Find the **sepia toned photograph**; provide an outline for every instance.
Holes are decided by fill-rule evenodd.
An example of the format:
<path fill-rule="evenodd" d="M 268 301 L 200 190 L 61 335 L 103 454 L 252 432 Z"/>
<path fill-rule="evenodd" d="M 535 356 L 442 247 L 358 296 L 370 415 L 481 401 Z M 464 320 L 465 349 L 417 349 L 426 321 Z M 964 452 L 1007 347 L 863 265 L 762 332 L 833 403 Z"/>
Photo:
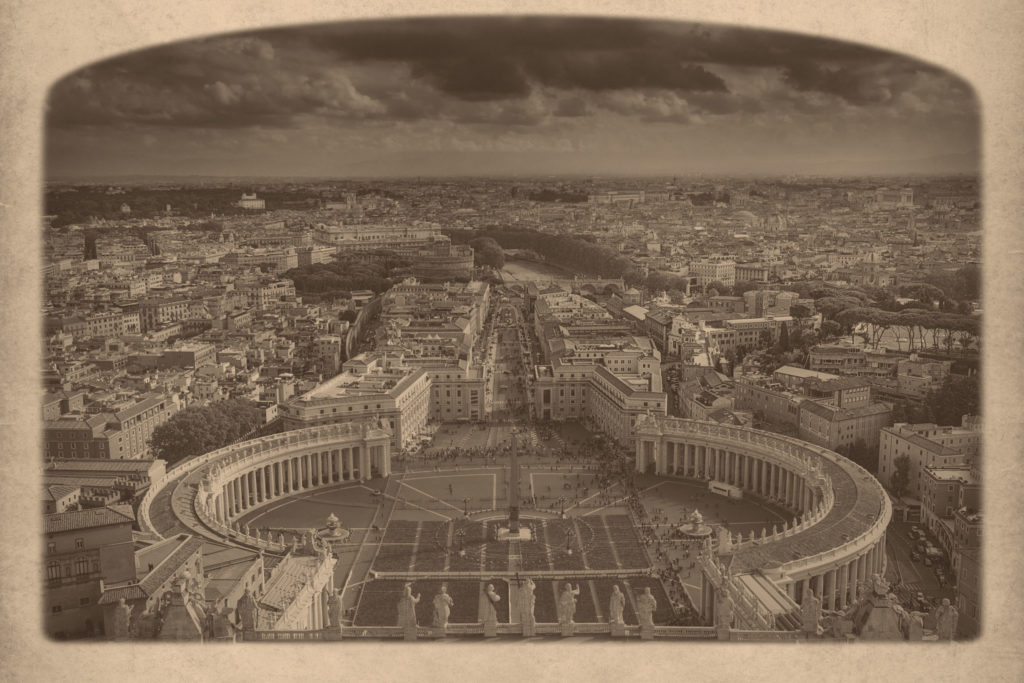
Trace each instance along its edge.
<path fill-rule="evenodd" d="M 976 17 L 943 0 L 932 9 L 854 10 L 819 13 L 800 0 L 748 11 L 664 10 L 507 8 L 489 13 L 456 1 L 445 15 L 388 7 L 333 11 L 210 5 L 207 23 L 191 0 L 175 14 L 97 5 L 95 11 L 15 8 L 0 22 L 13 47 L 0 51 L 0 71 L 11 84 L 0 114 L 9 121 L 0 210 L 13 229 L 4 249 L 3 353 L 11 370 L 2 423 L 11 454 L 0 512 L 9 540 L 33 571 L 0 570 L 11 661 L 0 666 L 14 681 L 57 676 L 242 680 L 304 677 L 585 680 L 735 679 L 851 680 L 866 677 L 1015 680 L 1024 652 L 1005 638 L 1014 630 L 1013 566 L 1023 500 L 1016 491 L 1014 410 L 1022 381 L 1011 350 L 1019 342 L 1013 208 L 1007 202 L 1020 132 L 1004 113 L 1022 85 L 1006 59 L 982 57 L 986 25 L 995 51 L 1019 16 L 983 8 Z M 35 56 L 50 25 L 53 65 Z"/>
<path fill-rule="evenodd" d="M 979 107 L 970 85 L 940 67 L 861 45 L 789 33 L 685 22 L 523 16 L 349 22 L 217 36 L 152 48 L 86 66 L 53 85 L 45 123 L 43 449 L 46 631 L 54 639 L 196 641 L 619 639 L 647 641 L 955 641 L 979 635 L 981 503 Z"/>

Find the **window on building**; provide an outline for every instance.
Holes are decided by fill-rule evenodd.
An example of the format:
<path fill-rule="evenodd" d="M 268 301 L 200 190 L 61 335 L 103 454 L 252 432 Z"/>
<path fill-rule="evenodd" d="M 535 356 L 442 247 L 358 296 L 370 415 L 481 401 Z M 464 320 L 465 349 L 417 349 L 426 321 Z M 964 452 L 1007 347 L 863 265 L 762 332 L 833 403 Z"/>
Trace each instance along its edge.
<path fill-rule="evenodd" d="M 47 564 L 47 579 L 56 579 L 60 578 L 61 571 L 60 570 L 60 564 L 56 562 L 52 562 Z"/>
<path fill-rule="evenodd" d="M 84 547 L 84 539 L 82 538 L 76 538 L 75 541 L 75 548 L 78 549 L 83 549 Z"/>
<path fill-rule="evenodd" d="M 55 613 L 54 614 L 62 612 L 62 607 L 59 605 L 55 605 L 51 607 L 51 613 Z"/>

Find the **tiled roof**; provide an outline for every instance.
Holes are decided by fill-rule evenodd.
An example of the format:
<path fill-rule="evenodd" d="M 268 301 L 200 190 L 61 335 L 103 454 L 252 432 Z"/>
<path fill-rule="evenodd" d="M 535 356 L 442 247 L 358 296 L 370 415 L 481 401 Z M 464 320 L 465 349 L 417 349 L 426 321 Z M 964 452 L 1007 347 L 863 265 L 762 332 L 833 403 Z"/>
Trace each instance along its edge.
<path fill-rule="evenodd" d="M 134 522 L 135 518 L 131 506 L 124 504 L 119 504 L 106 507 L 76 511 L 50 514 L 44 516 L 45 533 L 57 533 L 74 530 Z"/>
<path fill-rule="evenodd" d="M 98 602 L 100 605 L 117 603 L 119 599 L 123 598 L 127 601 L 142 599 L 149 597 L 147 593 L 137 584 L 111 588 L 104 591 Z"/>
<path fill-rule="evenodd" d="M 47 471 L 91 471 L 120 472 L 126 470 L 135 470 L 146 472 L 152 467 L 155 461 L 151 459 L 127 459 L 121 460 L 99 459 L 86 459 L 54 460 L 47 464 Z"/>
<path fill-rule="evenodd" d="M 61 484 L 53 484 L 44 487 L 44 498 L 48 497 L 51 500 L 58 500 L 75 492 L 80 490 L 78 486 L 74 486 Z"/>

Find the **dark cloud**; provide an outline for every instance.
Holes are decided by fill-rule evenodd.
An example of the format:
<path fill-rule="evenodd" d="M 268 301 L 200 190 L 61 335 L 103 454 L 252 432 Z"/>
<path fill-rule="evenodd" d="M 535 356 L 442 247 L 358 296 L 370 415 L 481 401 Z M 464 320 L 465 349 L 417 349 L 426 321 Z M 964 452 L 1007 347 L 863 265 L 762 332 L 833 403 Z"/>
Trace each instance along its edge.
<path fill-rule="evenodd" d="M 819 92 L 858 107 L 886 106 L 914 88 L 921 73 L 937 75 L 951 86 L 942 97 L 955 97 L 957 80 L 929 66 L 857 45 L 798 35 L 674 22 L 536 17 L 514 18 L 434 19 L 362 22 L 283 29 L 164 46 L 99 63 L 62 80 L 51 90 L 49 125 L 61 127 L 86 125 L 242 128 L 251 126 L 288 127 L 312 117 L 361 121 L 435 119 L 471 123 L 534 125 L 549 116 L 577 118 L 610 106 L 604 95 L 643 93 L 642 105 L 611 105 L 642 120 L 687 120 L 695 114 L 750 116 L 775 107 L 802 107 L 805 112 L 836 106 L 837 100 L 807 104 L 808 95 Z M 739 69 L 780 74 L 783 91 L 758 100 L 729 86 L 729 75 Z M 968 87 L 962 86 L 963 99 L 972 99 Z"/>
<path fill-rule="evenodd" d="M 584 98 L 576 96 L 560 99 L 554 111 L 554 115 L 560 117 L 580 117 L 588 115 L 590 111 Z"/>
<path fill-rule="evenodd" d="M 880 104 L 891 100 L 894 94 L 885 80 L 849 67 L 832 68 L 808 62 L 787 66 L 783 72 L 784 81 L 799 91 L 815 91 L 838 96 L 850 104 L 859 105 Z"/>

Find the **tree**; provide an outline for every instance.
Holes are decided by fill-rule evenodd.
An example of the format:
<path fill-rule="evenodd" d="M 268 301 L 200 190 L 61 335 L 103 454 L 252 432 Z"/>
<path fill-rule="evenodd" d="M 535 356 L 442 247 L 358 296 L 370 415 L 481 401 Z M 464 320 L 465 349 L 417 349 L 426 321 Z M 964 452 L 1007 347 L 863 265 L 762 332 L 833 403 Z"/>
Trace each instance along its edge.
<path fill-rule="evenodd" d="M 730 295 L 732 288 L 718 281 L 710 282 L 704 289 L 708 296 L 714 296 L 719 295 L 726 296 Z M 716 293 L 712 295 L 712 289 Z"/>
<path fill-rule="evenodd" d="M 505 265 L 505 257 L 503 249 L 493 238 L 487 237 L 479 237 L 470 241 L 470 245 L 474 250 L 474 261 L 476 266 L 489 266 L 499 270 Z"/>
<path fill-rule="evenodd" d="M 803 304 L 793 304 L 790 309 L 790 315 L 797 320 L 801 320 L 805 318 L 809 318 L 814 314 L 811 308 Z"/>
<path fill-rule="evenodd" d="M 934 421 L 939 425 L 961 425 L 963 415 L 975 415 L 979 413 L 980 407 L 979 385 L 976 376 L 968 376 L 950 374 L 945 379 L 941 387 L 929 393 L 925 402 L 934 415 Z"/>
<path fill-rule="evenodd" d="M 822 322 L 820 330 L 820 337 L 822 341 L 837 337 L 842 333 L 842 329 L 838 322 L 830 320 L 826 320 Z"/>
<path fill-rule="evenodd" d="M 214 450 L 227 445 L 247 434 L 262 423 L 262 412 L 254 402 L 243 399 L 233 399 L 195 408 L 189 408 L 176 414 L 168 421 L 154 429 L 150 441 L 154 457 L 165 460 L 169 466 L 187 458 Z"/>
<path fill-rule="evenodd" d="M 759 289 L 758 283 L 751 281 L 738 281 L 732 288 L 732 296 L 742 296 L 745 292 Z"/>
<path fill-rule="evenodd" d="M 788 325 L 782 323 L 778 343 L 778 352 L 785 353 L 790 351 L 790 341 Z"/>
<path fill-rule="evenodd" d="M 910 469 L 910 459 L 908 455 L 901 455 L 896 458 L 894 462 L 894 470 L 890 478 L 890 487 L 894 495 L 898 498 L 903 496 L 906 492 L 910 482 L 909 467 Z"/>

